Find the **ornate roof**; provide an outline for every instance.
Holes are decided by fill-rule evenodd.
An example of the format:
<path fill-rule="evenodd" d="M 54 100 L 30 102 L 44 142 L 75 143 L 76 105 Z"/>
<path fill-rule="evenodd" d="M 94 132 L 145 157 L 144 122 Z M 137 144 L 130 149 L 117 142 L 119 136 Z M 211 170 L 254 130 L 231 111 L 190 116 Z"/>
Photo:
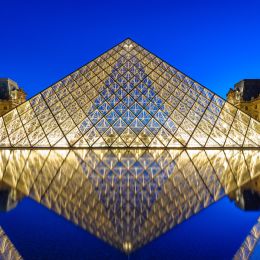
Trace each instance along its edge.
<path fill-rule="evenodd" d="M 0 99 L 6 100 L 10 99 L 12 95 L 12 91 L 19 90 L 20 90 L 16 82 L 10 79 L 6 78 L 0 78 Z"/>

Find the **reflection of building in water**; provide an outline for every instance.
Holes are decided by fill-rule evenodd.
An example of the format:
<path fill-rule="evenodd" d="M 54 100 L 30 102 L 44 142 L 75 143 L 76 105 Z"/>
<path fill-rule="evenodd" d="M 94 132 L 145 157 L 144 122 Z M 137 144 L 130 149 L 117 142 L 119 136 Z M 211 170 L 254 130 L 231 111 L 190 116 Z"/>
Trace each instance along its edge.
<path fill-rule="evenodd" d="M 258 220 L 256 224 L 253 227 L 248 235 L 245 239 L 241 246 L 238 250 L 233 258 L 235 260 L 242 260 L 255 259 L 259 259 L 260 241 L 260 218 L 258 218 Z"/>
<path fill-rule="evenodd" d="M 236 205 L 240 208 L 244 210 L 260 210 L 260 177 L 257 177 L 251 181 L 248 182 L 228 195 L 231 199 L 235 201 Z"/>
<path fill-rule="evenodd" d="M 6 78 L 0 78 L 0 116 L 6 113 L 17 106 L 22 103 L 26 100 L 26 95 L 24 91 L 20 88 L 18 87 L 17 83 L 10 79 Z"/>
<path fill-rule="evenodd" d="M 227 94 L 227 100 L 243 111 L 256 119 L 260 121 L 260 79 L 245 79 L 235 84 L 234 89 L 230 89 L 228 93 Z"/>
<path fill-rule="evenodd" d="M 1 149 L 0 154 L 0 166 L 3 173 L 2 181 L 13 187 L 76 224 L 112 245 L 126 252 L 131 252 L 144 245 L 168 230 L 188 219 L 224 196 L 246 183 L 259 174 L 260 160 L 260 153 L 256 150 L 210 150 L 136 149 L 90 149 L 60 150 L 56 149 L 50 150 L 42 149 L 32 150 L 28 149 L 16 150 Z"/>
<path fill-rule="evenodd" d="M 22 258 L 19 254 L 18 252 L 1 227 L 0 228 L 0 259 L 5 260 L 22 260 Z"/>
<path fill-rule="evenodd" d="M 0 211 L 8 211 L 16 207 L 19 202 L 23 197 L 23 195 L 16 189 L 12 188 L 4 183 L 2 182 L 0 182 Z"/>

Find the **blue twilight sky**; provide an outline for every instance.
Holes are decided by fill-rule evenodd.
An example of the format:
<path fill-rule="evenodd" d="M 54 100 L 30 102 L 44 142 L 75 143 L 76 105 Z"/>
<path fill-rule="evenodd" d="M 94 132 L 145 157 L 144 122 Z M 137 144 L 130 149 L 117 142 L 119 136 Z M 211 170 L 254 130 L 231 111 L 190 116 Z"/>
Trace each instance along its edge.
<path fill-rule="evenodd" d="M 10 77 L 23 87 L 30 97 L 89 61 L 125 38 L 129 37 L 207 87 L 224 97 L 229 88 L 241 79 L 248 78 L 260 78 L 260 19 L 259 15 L 260 1 L 256 0 L 171 0 L 145 1 L 138 0 L 124 1 L 50 0 L 40 1 L 0 0 L 0 77 Z"/>

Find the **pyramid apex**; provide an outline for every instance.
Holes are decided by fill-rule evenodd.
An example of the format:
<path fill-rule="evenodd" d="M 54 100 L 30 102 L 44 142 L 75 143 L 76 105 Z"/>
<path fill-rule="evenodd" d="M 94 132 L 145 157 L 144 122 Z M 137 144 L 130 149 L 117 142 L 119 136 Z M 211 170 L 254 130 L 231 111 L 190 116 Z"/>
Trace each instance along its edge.
<path fill-rule="evenodd" d="M 137 44 L 130 38 L 126 38 L 126 39 L 122 41 L 119 45 L 128 51 L 129 51 L 133 48 L 137 46 Z"/>
<path fill-rule="evenodd" d="M 121 45 L 121 46 L 129 51 L 131 50 L 129 49 L 133 49 L 132 48 L 137 46 L 137 43 L 134 41 L 129 37 L 127 38 L 120 43 L 119 45 Z"/>

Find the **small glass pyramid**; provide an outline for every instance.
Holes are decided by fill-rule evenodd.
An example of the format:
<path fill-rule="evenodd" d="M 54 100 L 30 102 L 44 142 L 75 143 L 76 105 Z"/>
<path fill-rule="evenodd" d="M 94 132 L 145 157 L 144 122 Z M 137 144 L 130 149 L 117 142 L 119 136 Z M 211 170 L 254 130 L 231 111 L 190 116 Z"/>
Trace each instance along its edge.
<path fill-rule="evenodd" d="M 209 90 L 154 55 L 130 39 L 127 39 L 121 43 L 19 106 L 0 118 L 0 147 L 118 147 L 223 147 L 260 147 L 260 123 L 238 109 Z"/>

